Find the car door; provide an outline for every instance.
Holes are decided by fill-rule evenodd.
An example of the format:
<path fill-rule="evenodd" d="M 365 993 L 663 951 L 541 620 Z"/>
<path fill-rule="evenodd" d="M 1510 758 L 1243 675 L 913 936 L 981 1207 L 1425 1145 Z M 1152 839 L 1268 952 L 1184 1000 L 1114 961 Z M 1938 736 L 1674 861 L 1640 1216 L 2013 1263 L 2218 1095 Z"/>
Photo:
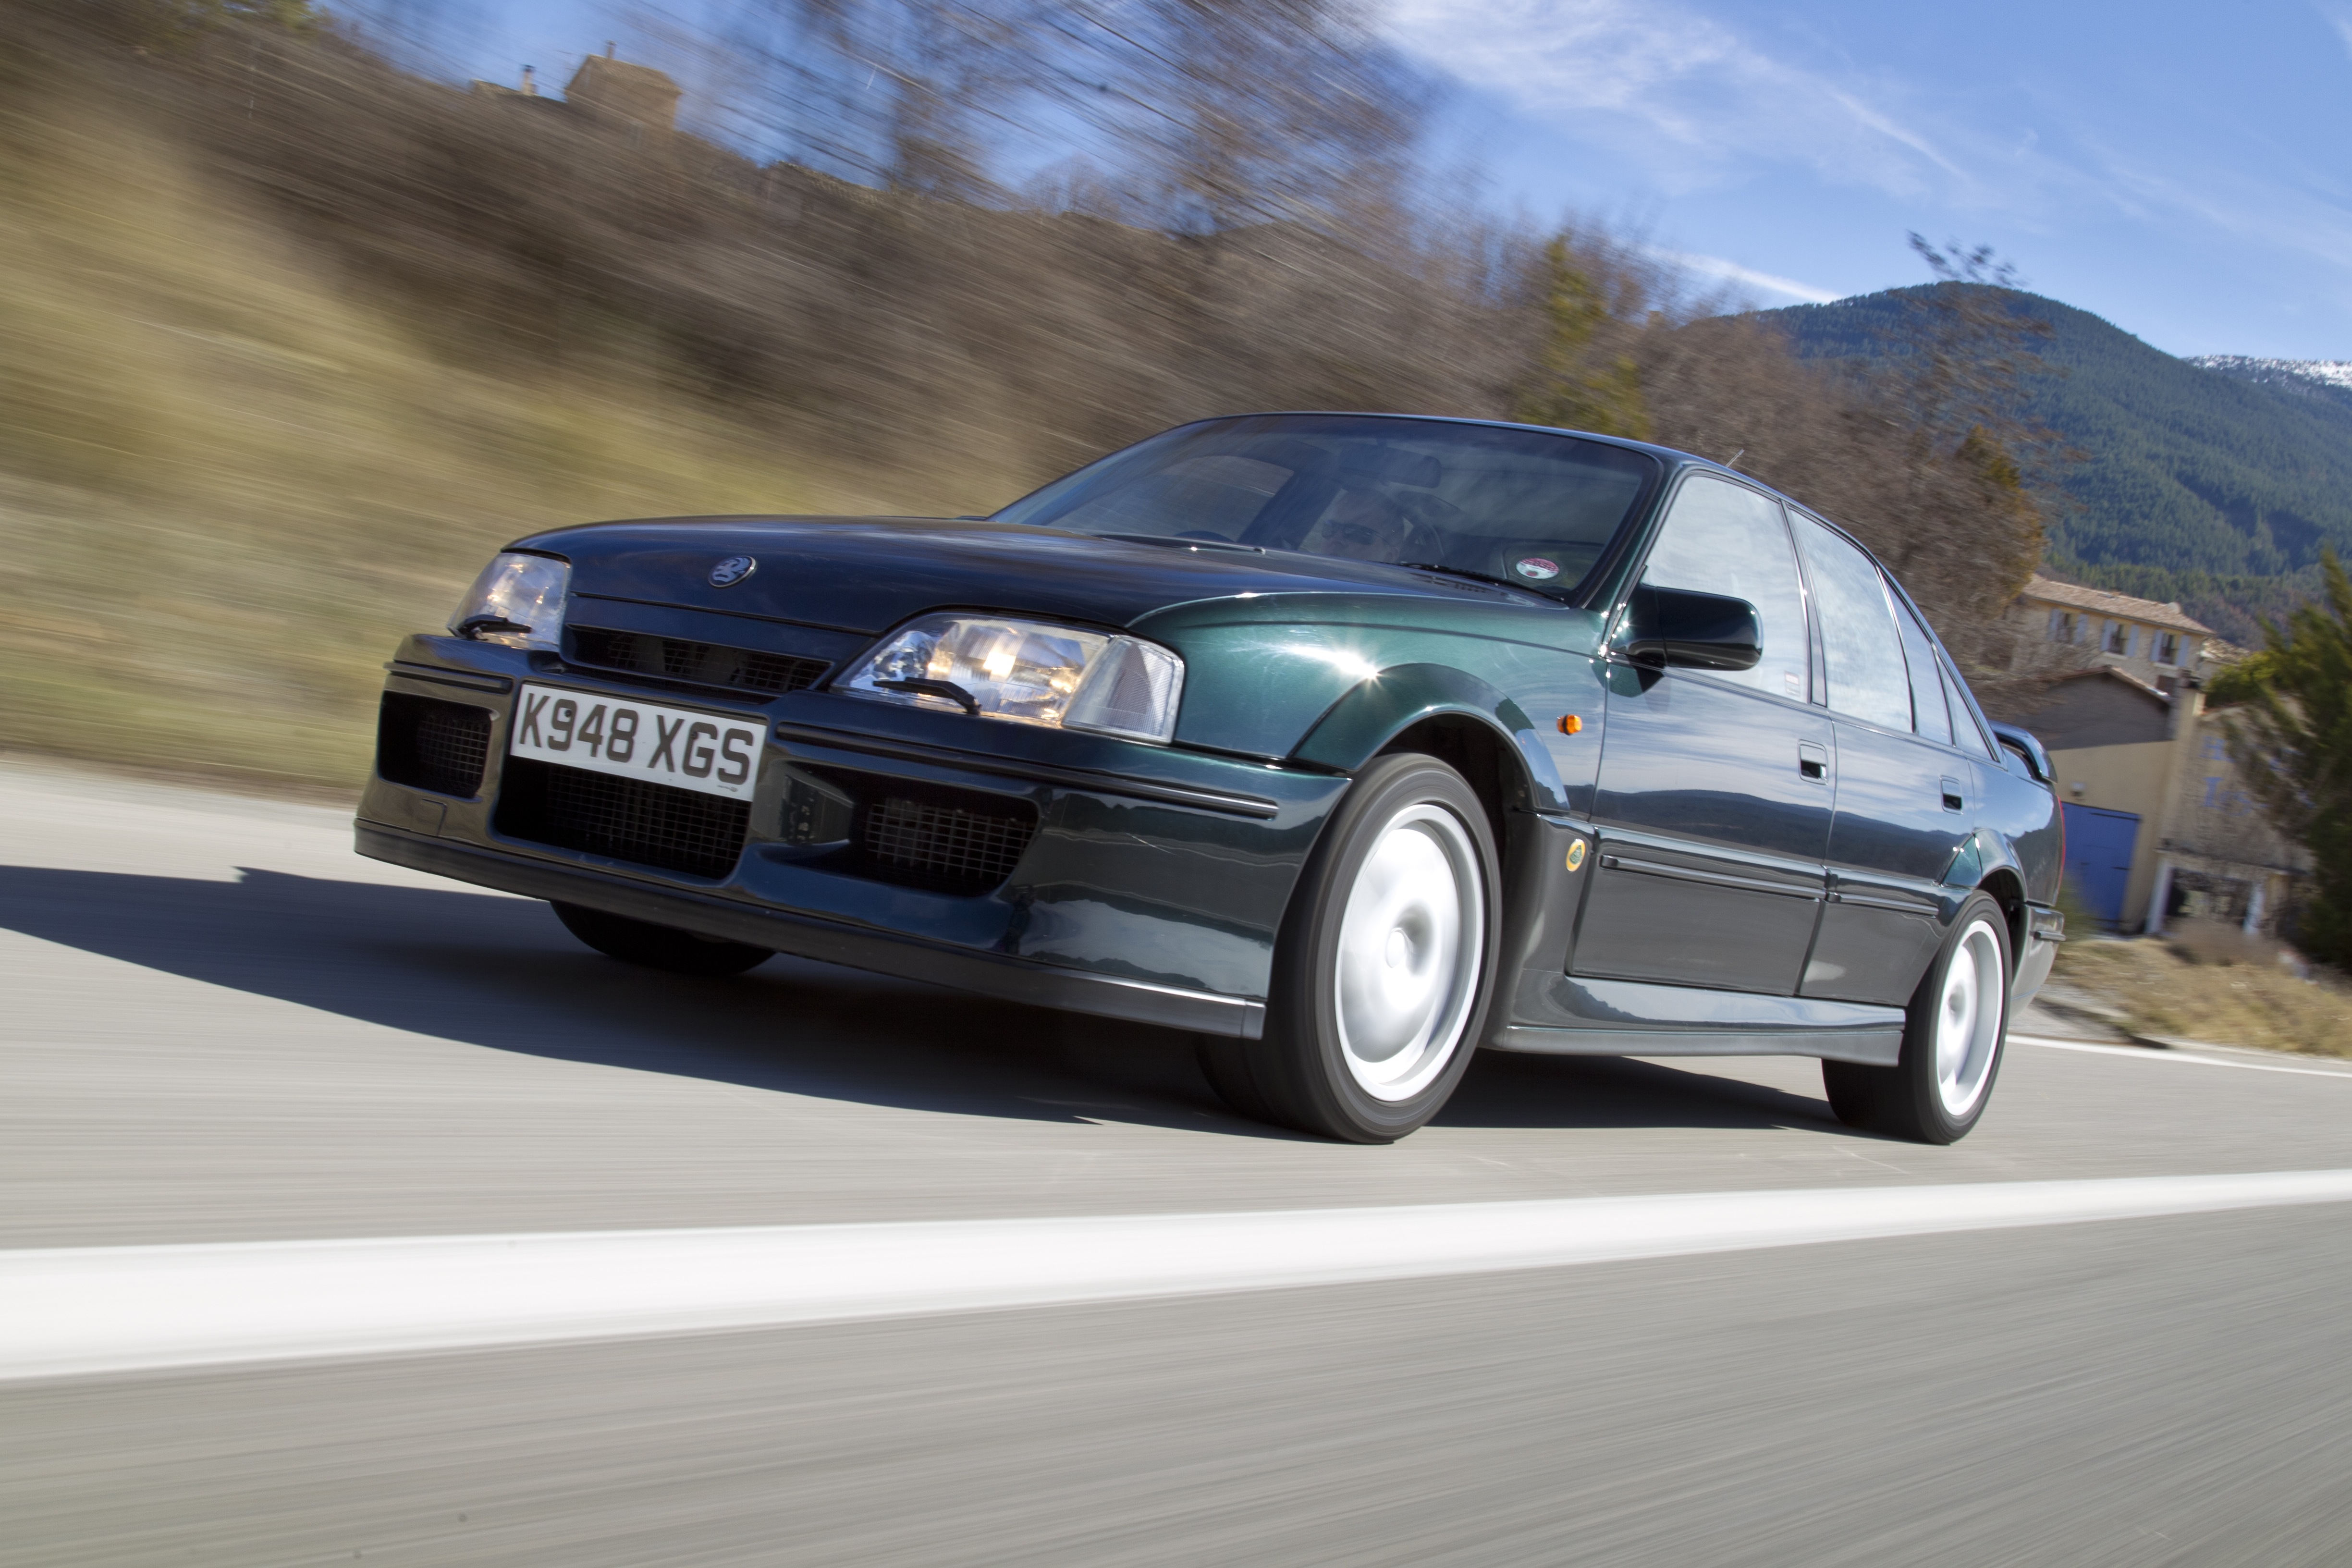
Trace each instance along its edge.
<path fill-rule="evenodd" d="M 1863 550 L 1816 519 L 1799 513 L 1792 520 L 1822 630 L 1827 703 L 1834 717 L 1836 786 L 1828 854 L 1829 890 L 1800 994 L 1830 999 L 1897 1005 L 1906 1003 L 1941 941 L 1946 875 L 1974 832 L 1978 778 L 1969 759 L 1958 750 L 1932 641 Z"/>
<path fill-rule="evenodd" d="M 1613 660 L 1608 670 L 1607 720 L 1595 796 L 1599 867 L 1589 890 L 1570 967 L 1576 975 L 1792 994 L 1813 934 L 1830 822 L 1830 718 L 1810 702 L 1810 645 L 1805 598 L 1781 506 L 1770 497 L 1731 479 L 1700 472 L 1684 479 L 1643 568 L 1643 584 L 1735 596 L 1756 607 L 1764 658 L 1750 670 L 1647 669 Z"/>

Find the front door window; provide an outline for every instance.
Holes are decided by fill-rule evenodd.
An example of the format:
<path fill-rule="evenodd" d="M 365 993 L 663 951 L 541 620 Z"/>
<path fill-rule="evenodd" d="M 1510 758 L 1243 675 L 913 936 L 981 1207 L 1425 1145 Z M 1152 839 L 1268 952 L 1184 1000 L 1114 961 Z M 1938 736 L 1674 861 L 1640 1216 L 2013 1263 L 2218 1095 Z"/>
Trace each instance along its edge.
<path fill-rule="evenodd" d="M 1762 661 L 1751 670 L 1716 672 L 1714 677 L 1800 701 L 1807 700 L 1809 659 L 1804 607 L 1790 544 L 1779 505 L 1766 496 L 1738 484 L 1700 474 L 1684 484 L 1645 568 L 1643 582 L 1649 586 L 1701 592 L 1740 598 L 1755 606 L 1764 639 Z"/>

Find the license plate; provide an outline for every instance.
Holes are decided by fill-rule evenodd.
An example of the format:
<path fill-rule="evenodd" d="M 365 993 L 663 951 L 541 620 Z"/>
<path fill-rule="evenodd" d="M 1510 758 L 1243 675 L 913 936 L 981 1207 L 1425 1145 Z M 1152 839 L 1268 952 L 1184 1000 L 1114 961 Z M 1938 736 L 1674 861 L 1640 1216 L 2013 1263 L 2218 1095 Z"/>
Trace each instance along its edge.
<path fill-rule="evenodd" d="M 761 727 L 740 719 L 526 684 L 517 696 L 508 754 L 731 798 L 749 799 L 754 794 Z"/>

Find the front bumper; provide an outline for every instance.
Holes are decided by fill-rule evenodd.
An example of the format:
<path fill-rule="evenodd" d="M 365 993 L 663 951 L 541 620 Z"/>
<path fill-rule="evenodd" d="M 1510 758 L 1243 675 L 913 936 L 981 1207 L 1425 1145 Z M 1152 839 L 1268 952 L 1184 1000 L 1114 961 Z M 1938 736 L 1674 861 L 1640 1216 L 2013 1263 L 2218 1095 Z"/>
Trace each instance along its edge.
<path fill-rule="evenodd" d="M 411 637 L 388 670 L 388 700 L 459 703 L 488 715 L 480 787 L 467 796 L 377 775 L 364 793 L 356 826 L 359 853 L 476 884 L 589 907 L 820 960 L 1078 1012 L 1239 1037 L 1259 1034 L 1281 914 L 1316 833 L 1349 782 L 1343 777 L 804 690 L 761 700 L 566 665 L 560 658 L 440 637 Z M 765 738 L 741 847 L 725 876 L 699 876 L 533 840 L 499 811 L 513 693 L 524 679 L 607 698 L 698 707 L 759 728 Z M 837 846 L 811 842 L 805 803 L 813 787 L 841 794 L 879 798 L 899 791 L 1034 813 L 1034 830 L 1003 882 L 982 891 L 938 889 L 880 879 Z"/>
<path fill-rule="evenodd" d="M 992 953 L 958 949 L 908 934 L 866 930 L 781 909 L 751 906 L 737 900 L 630 881 L 587 868 L 553 864 L 360 821 L 355 827 L 356 848 L 362 856 L 525 896 L 586 906 L 696 932 L 869 971 L 941 984 L 1033 1005 L 1218 1035 L 1256 1039 L 1263 1030 L 1264 1002 L 1149 984 Z"/>

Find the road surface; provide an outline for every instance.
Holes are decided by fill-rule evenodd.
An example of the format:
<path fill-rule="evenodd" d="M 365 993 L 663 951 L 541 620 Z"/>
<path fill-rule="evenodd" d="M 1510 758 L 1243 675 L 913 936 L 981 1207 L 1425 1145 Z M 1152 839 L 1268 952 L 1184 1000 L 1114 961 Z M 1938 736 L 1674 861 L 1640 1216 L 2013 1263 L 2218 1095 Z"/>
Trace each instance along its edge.
<path fill-rule="evenodd" d="M 2292 1058 L 2108 1048 L 2030 1014 L 1980 1130 L 1947 1151 L 1855 1135 L 1830 1119 L 1813 1064 L 1773 1059 L 1682 1065 L 1484 1057 L 1440 1122 L 1391 1149 L 1327 1145 L 1231 1118 L 1198 1078 L 1182 1038 L 782 959 L 728 982 L 649 976 L 581 949 L 543 907 L 358 860 L 342 814 L 15 763 L 0 774 L 0 1563 L 841 1564 L 1118 1563 L 2315 1564 L 2352 1561 L 2352 1206 L 2164 1179 L 2352 1171 L 2352 1069 Z M 801 1258 L 746 1317 L 597 1318 L 622 1299 L 716 1300 L 720 1274 L 689 1231 L 742 1262 Z M 245 1323 L 320 1324 L 316 1342 L 172 1358 L 135 1325 L 192 1321 L 217 1297 Z M 6 1280 L 58 1278 L 101 1371 L 43 1372 L 22 1289 L 12 1361 Z M 805 1306 L 855 1271 L 850 1242 L 898 1271 L 865 1306 Z M 477 1312 L 496 1266 L 541 1293 L 494 1330 Z M 1647 1258 L 1581 1241 L 1614 1234 L 1697 1237 Z M 2029 1182 L 2048 1224 L 1984 1217 Z M 1317 1273 L 1316 1247 L 1343 1236 L 1357 1273 Z M 353 1311 L 420 1336 L 397 1343 L 339 1326 Z M 1506 1268 L 1514 1236 L 1551 1246 Z M 1249 1236 L 1260 1274 L 1225 1268 Z M 971 1258 L 1005 1260 L 978 1290 Z"/>

